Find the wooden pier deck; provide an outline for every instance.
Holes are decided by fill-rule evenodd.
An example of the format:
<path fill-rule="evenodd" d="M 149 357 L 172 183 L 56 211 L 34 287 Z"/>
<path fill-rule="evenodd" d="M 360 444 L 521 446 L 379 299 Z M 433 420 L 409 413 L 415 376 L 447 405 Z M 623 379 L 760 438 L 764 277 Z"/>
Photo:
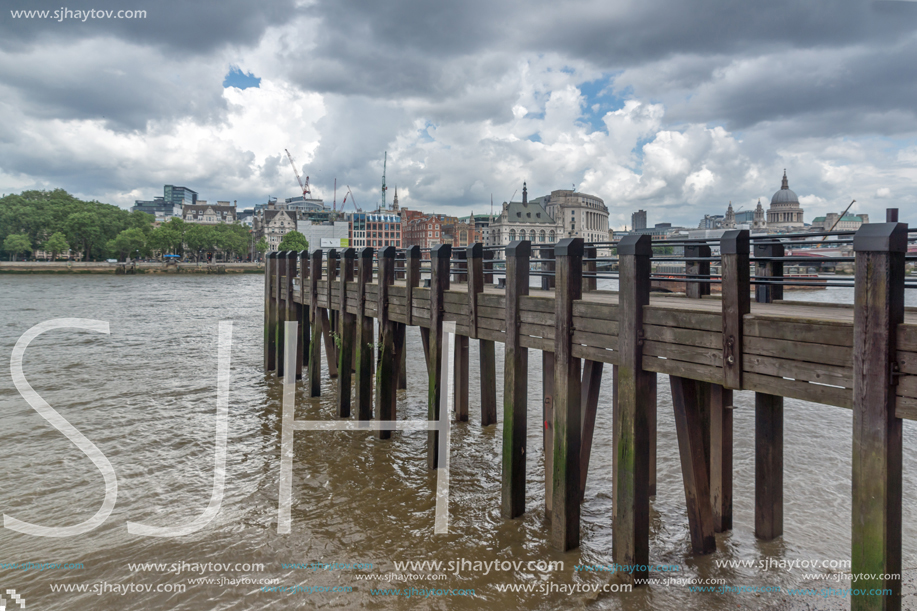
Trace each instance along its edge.
<path fill-rule="evenodd" d="M 773 539 L 783 533 L 783 397 L 853 409 L 852 573 L 901 574 L 901 419 L 917 420 L 917 312 L 904 308 L 907 225 L 888 223 L 863 226 L 853 239 L 856 258 L 855 305 L 782 302 L 782 245 L 750 245 L 748 231 L 728 231 L 721 241 L 722 297 L 709 297 L 709 246 L 685 247 L 688 263 L 687 296 L 650 293 L 652 245 L 648 236 L 629 236 L 616 244 L 619 291 L 595 291 L 595 251 L 578 239 L 566 239 L 534 259 L 529 242 L 513 242 L 504 251 L 506 270 L 496 271 L 481 244 L 454 253 L 449 246 L 435 247 L 424 261 L 417 246 L 397 254 L 394 248 L 332 251 L 323 264 L 322 253 L 271 253 L 265 271 L 265 369 L 284 374 L 282 322 L 297 319 L 302 330 L 295 366 L 298 378 L 306 369 L 312 396 L 319 394 L 322 351 L 338 384 L 338 417 L 350 417 L 352 402 L 358 419 L 395 419 L 396 385 L 404 385 L 404 335 L 407 325 L 421 328 L 429 383 L 429 419 L 439 417 L 443 322 L 455 321 L 455 420 L 469 420 L 468 340 L 481 341 L 481 425 L 496 423 L 495 342 L 505 344 L 502 514 L 508 519 L 524 514 L 528 349 L 543 351 L 546 501 L 554 546 L 564 551 L 580 545 L 579 507 L 584 489 L 603 366 L 611 365 L 613 382 L 613 558 L 621 565 L 648 565 L 649 498 L 655 491 L 656 374 L 669 375 L 694 553 L 715 552 L 715 533 L 732 527 L 732 393 L 737 390 L 755 391 L 756 484 L 755 531 L 758 538 Z M 900 608 L 900 578 L 858 582 L 858 587 L 888 588 L 892 595 L 853 597 L 853 609 Z M 428 467 L 437 467 L 437 431 L 429 431 Z M 757 301 L 752 301 L 752 264 L 757 278 L 775 277 L 775 284 L 757 285 Z M 548 271 L 539 289 L 529 287 L 532 267 Z M 493 274 L 505 275 L 505 289 L 493 286 Z M 385 370 L 373 389 L 374 367 Z M 429 276 L 429 287 L 420 287 L 422 274 Z M 374 356 L 375 346 L 393 359 Z"/>

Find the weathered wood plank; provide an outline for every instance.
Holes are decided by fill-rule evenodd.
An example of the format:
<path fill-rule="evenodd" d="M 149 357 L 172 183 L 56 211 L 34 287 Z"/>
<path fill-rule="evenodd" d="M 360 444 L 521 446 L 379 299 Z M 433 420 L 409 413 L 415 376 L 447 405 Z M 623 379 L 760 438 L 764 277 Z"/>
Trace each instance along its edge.
<path fill-rule="evenodd" d="M 853 384 L 853 373 L 852 368 L 821 364 L 817 364 L 757 355 L 747 355 L 744 364 L 745 371 L 768 375 L 850 388 Z"/>
<path fill-rule="evenodd" d="M 580 344 L 600 348 L 618 349 L 620 342 L 619 336 L 613 335 L 607 335 L 591 332 L 587 332 L 575 330 L 572 339 L 575 344 Z"/>
<path fill-rule="evenodd" d="M 431 251 L 431 285 L 429 290 L 430 300 L 430 323 L 428 360 L 429 364 L 428 387 L 428 420 L 439 421 L 443 389 L 442 385 L 443 333 L 444 295 L 450 287 L 450 271 L 451 245 L 443 244 L 434 247 Z M 427 466 L 431 470 L 439 468 L 439 457 L 440 431 L 431 429 L 428 433 L 427 454 Z"/>
<path fill-rule="evenodd" d="M 310 263 L 310 283 L 309 288 L 310 310 L 310 324 L 312 332 L 310 344 L 308 363 L 309 389 L 311 398 L 321 396 L 321 379 L 320 375 L 321 361 L 321 317 L 318 304 L 319 292 L 318 281 L 322 273 L 322 250 L 316 250 L 311 254 Z"/>
<path fill-rule="evenodd" d="M 722 381 L 722 369 L 715 367 L 682 361 L 664 359 L 647 355 L 644 355 L 642 359 L 642 366 L 644 370 L 651 372 L 661 373 L 694 379 L 696 380 L 714 383 L 718 383 Z"/>
<path fill-rule="evenodd" d="M 394 281 L 396 249 L 392 246 L 386 246 L 379 251 L 378 262 L 378 299 L 379 325 L 381 337 L 375 380 L 375 419 L 380 422 L 396 420 L 396 402 L 397 368 L 398 359 L 395 353 L 395 324 L 390 318 L 388 312 L 388 289 Z M 376 439 L 389 439 L 392 431 L 379 429 L 375 433 Z"/>
<path fill-rule="evenodd" d="M 356 324 L 356 354 L 355 359 L 356 365 L 355 402 L 357 406 L 357 419 L 367 421 L 372 419 L 372 387 L 374 360 L 373 356 L 375 340 L 373 336 L 374 326 L 373 319 L 367 315 L 366 303 L 370 298 L 367 291 L 368 284 L 372 280 L 374 249 L 370 247 L 361 248 L 358 254 L 358 264 L 357 279 L 360 304 L 357 315 Z"/>
<path fill-rule="evenodd" d="M 850 389 L 841 388 L 765 375 L 748 372 L 743 376 L 744 390 L 749 390 L 828 405 L 848 408 L 852 408 L 852 393 Z"/>
<path fill-rule="evenodd" d="M 651 324 L 672 327 L 709 331 L 722 332 L 722 315 L 708 312 L 694 312 L 685 310 L 651 305 L 647 307 L 644 313 L 644 324 Z"/>
<path fill-rule="evenodd" d="M 575 330 L 588 333 L 599 333 L 604 335 L 619 336 L 619 325 L 617 321 L 605 321 L 603 320 L 574 317 L 573 322 Z"/>
<path fill-rule="evenodd" d="M 356 337 L 356 315 L 345 310 L 339 314 L 338 321 L 337 340 L 340 344 L 338 351 L 337 406 L 337 417 L 342 418 L 349 418 L 351 414 L 352 388 L 352 365 L 354 357 L 354 344 Z M 342 251 L 342 263 L 339 281 L 342 286 L 353 281 L 356 252 L 354 248 L 347 248 Z"/>
<path fill-rule="evenodd" d="M 689 346 L 652 341 L 646 341 L 644 345 L 644 355 L 660 357 L 688 362 L 715 367 L 722 367 L 722 350 L 715 348 L 705 348 L 694 346 Z"/>
<path fill-rule="evenodd" d="M 707 348 L 717 348 L 722 349 L 722 333 L 667 327 L 652 325 L 644 325 L 644 331 L 646 340 L 673 344 L 679 344 L 689 346 L 695 346 Z"/>
<path fill-rule="evenodd" d="M 852 347 L 835 346 L 752 336 L 745 335 L 745 358 L 752 354 L 801 361 L 853 368 L 853 358 Z"/>
<path fill-rule="evenodd" d="M 742 389 L 743 359 L 743 317 L 750 312 L 749 230 L 727 230 L 720 240 L 722 279 L 722 326 L 724 388 Z"/>
<path fill-rule="evenodd" d="M 744 316 L 744 331 L 745 335 L 836 346 L 852 347 L 853 335 L 852 324 L 837 322 L 827 323 L 823 321 L 805 321 L 795 318 L 764 316 L 752 314 Z"/>
<path fill-rule="evenodd" d="M 581 358 L 614 365 L 619 363 L 620 355 L 619 351 L 614 351 L 598 348 L 589 347 L 576 344 L 573 344 L 571 354 L 576 358 Z"/>
<path fill-rule="evenodd" d="M 573 310 L 574 317 L 579 318 L 587 318 L 596 319 L 604 321 L 617 321 L 619 314 L 619 305 L 599 303 L 588 301 L 578 301 L 574 303 Z"/>

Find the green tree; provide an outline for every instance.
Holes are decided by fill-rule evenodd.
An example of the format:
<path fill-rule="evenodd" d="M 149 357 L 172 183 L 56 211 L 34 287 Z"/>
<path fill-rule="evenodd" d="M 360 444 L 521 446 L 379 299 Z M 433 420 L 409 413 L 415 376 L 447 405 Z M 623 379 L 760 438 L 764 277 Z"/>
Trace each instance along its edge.
<path fill-rule="evenodd" d="M 160 255 L 165 254 L 175 254 L 181 247 L 181 234 L 173 227 L 168 224 L 163 224 L 151 232 L 146 243 L 151 250 L 159 251 Z"/>
<path fill-rule="evenodd" d="M 266 239 L 263 235 L 255 245 L 255 248 L 259 254 L 263 257 L 264 253 L 268 250 L 269 247 Z"/>
<path fill-rule="evenodd" d="M 137 253 L 146 252 L 146 243 L 147 239 L 141 228 L 134 228 L 126 229 L 118 234 L 116 237 L 108 242 L 108 247 L 111 252 L 118 253 L 119 260 L 123 260 Z"/>
<path fill-rule="evenodd" d="M 198 263 L 206 253 L 216 249 L 216 244 L 218 236 L 214 226 L 209 225 L 191 224 L 184 234 L 184 241 L 188 248 L 194 255 Z"/>
<path fill-rule="evenodd" d="M 102 223 L 98 215 L 93 212 L 84 211 L 82 212 L 76 212 L 68 216 L 65 222 L 66 230 L 71 242 L 81 244 L 84 261 L 89 261 L 92 256 L 92 246 L 103 239 Z"/>
<path fill-rule="evenodd" d="M 31 242 L 28 236 L 24 234 L 11 234 L 6 237 L 3 244 L 3 249 L 11 254 L 11 260 L 21 252 L 26 252 L 32 250 Z"/>
<path fill-rule="evenodd" d="M 60 253 L 67 251 L 70 247 L 63 233 L 57 231 L 43 244 L 43 249 L 51 254 L 51 260 L 54 261 Z"/>
<path fill-rule="evenodd" d="M 285 234 L 277 250 L 286 251 L 292 250 L 295 251 L 307 250 L 310 245 L 303 234 L 294 230 Z"/>

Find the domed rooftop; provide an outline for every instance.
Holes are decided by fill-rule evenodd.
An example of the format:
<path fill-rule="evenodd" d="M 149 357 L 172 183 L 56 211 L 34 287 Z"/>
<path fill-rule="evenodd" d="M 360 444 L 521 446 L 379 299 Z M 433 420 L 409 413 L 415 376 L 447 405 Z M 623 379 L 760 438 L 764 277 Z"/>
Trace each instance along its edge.
<path fill-rule="evenodd" d="M 785 169 L 781 189 L 774 193 L 771 201 L 771 205 L 780 204 L 799 203 L 797 195 L 788 186 L 788 181 Z"/>

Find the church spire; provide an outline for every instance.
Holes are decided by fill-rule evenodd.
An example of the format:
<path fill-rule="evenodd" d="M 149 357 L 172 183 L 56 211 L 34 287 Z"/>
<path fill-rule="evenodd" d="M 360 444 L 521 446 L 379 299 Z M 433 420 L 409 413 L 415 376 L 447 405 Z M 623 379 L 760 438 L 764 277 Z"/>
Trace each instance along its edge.
<path fill-rule="evenodd" d="M 789 189 L 788 185 L 788 181 L 786 173 L 786 169 L 784 169 L 784 173 L 782 183 L 781 189 L 785 190 Z"/>
<path fill-rule="evenodd" d="M 523 205 L 527 205 L 527 189 L 526 182 L 524 182 L 522 194 L 522 201 Z"/>

